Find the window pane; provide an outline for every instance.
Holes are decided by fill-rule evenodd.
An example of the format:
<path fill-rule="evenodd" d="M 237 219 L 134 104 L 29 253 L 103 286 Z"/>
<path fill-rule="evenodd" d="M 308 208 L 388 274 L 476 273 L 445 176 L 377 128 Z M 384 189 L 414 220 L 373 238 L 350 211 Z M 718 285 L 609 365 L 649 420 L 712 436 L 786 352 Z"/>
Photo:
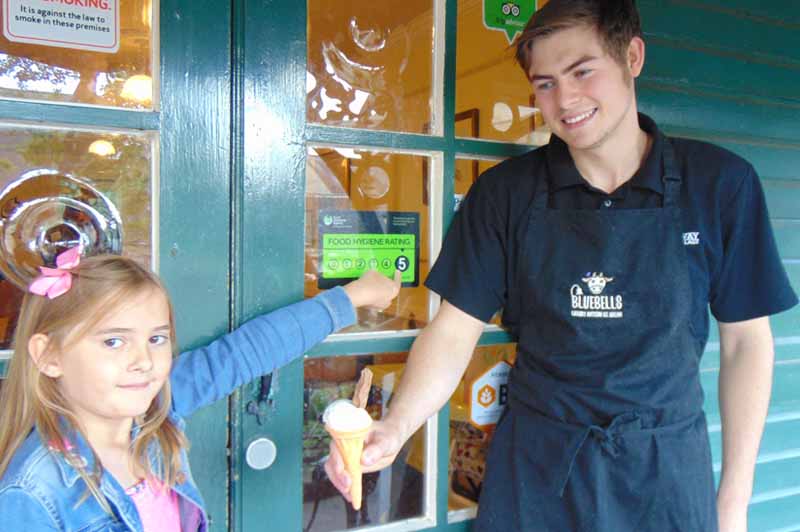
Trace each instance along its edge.
<path fill-rule="evenodd" d="M 521 69 L 515 62 L 511 39 L 527 23 L 526 8 L 529 13 L 534 0 L 518 0 L 514 2 L 489 2 L 481 0 L 458 0 L 458 19 L 456 65 L 457 72 L 456 89 L 456 133 L 458 137 L 477 138 L 527 144 L 545 144 L 550 132 L 544 124 L 534 101 L 530 85 Z M 507 15 L 502 10 L 505 5 L 509 5 Z M 539 0 L 537 5 L 542 6 L 545 1 Z M 511 10 L 515 6 L 521 10 Z M 499 19 L 504 22 L 496 24 Z"/>
<path fill-rule="evenodd" d="M 468 510 L 464 518 L 473 515 L 480 494 L 484 473 L 486 455 L 496 421 L 506 402 L 506 395 L 503 389 L 506 381 L 496 375 L 504 375 L 514 362 L 516 350 L 516 344 L 505 344 L 477 347 L 466 371 L 450 402 L 450 449 L 448 510 Z"/>
<path fill-rule="evenodd" d="M 5 0 L 0 20 L 5 25 L 0 41 L 0 97 L 86 104 L 146 110 L 154 109 L 153 98 L 159 84 L 153 82 L 153 46 L 154 38 L 153 13 L 159 6 L 151 0 L 127 0 L 123 1 L 99 0 L 95 2 L 56 2 L 41 0 Z M 6 24 L 9 20 L 13 23 L 10 31 Z"/>
<path fill-rule="evenodd" d="M 152 232 L 154 225 L 151 203 L 156 133 L 124 132 L 96 132 L 12 126 L 0 126 L 0 349 L 8 349 L 23 293 L 18 286 L 26 284 L 36 275 L 38 266 L 52 261 L 58 252 L 81 241 L 88 249 L 122 252 L 149 267 L 152 262 Z"/>
<path fill-rule="evenodd" d="M 432 116 L 431 102 L 432 98 L 433 0 L 408 0 L 389 4 L 367 0 L 308 0 L 307 121 L 324 125 L 418 133 L 429 133 Z"/>
<path fill-rule="evenodd" d="M 398 297 L 389 308 L 381 312 L 370 309 L 359 309 L 359 323 L 344 332 L 412 329 L 424 327 L 428 320 L 428 293 L 423 284 L 429 269 L 429 186 L 430 158 L 426 156 L 343 148 L 311 147 L 308 152 L 307 165 L 305 257 L 305 297 L 311 297 L 323 289 L 343 284 L 359 276 L 368 269 L 375 269 L 389 276 L 397 269 L 403 272 L 403 286 Z"/>
<path fill-rule="evenodd" d="M 407 353 L 380 353 L 363 356 L 312 359 L 305 362 L 303 478 L 303 528 L 311 532 L 322 532 L 355 528 L 368 523 L 374 525 L 421 516 L 423 511 L 425 456 L 425 431 L 424 427 L 411 437 L 399 454 L 393 465 L 379 472 L 363 474 L 362 483 L 362 507 L 357 513 L 335 489 L 324 472 L 324 459 L 329 453 L 330 438 L 321 420 L 325 407 L 336 399 L 351 399 L 362 368 L 369 368 L 373 373 L 373 380 L 369 395 L 367 410 L 374 419 L 380 419 L 383 415 L 394 388 L 402 373 Z"/>

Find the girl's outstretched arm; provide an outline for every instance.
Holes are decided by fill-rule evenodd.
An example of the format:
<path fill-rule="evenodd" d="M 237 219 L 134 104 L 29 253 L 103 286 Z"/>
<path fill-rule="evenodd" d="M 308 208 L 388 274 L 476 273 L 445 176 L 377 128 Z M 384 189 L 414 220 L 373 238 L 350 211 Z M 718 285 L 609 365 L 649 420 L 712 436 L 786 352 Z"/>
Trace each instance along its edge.
<path fill-rule="evenodd" d="M 329 290 L 315 297 L 276 310 L 253 319 L 207 346 L 181 354 L 174 362 L 170 378 L 172 387 L 173 409 L 183 418 L 196 410 L 227 396 L 236 388 L 289 362 L 307 351 L 334 331 L 353 324 L 356 318 L 355 306 L 386 308 L 398 293 L 400 285 L 399 274 L 393 281 L 375 272 L 368 272 L 362 278 L 347 285 Z"/>

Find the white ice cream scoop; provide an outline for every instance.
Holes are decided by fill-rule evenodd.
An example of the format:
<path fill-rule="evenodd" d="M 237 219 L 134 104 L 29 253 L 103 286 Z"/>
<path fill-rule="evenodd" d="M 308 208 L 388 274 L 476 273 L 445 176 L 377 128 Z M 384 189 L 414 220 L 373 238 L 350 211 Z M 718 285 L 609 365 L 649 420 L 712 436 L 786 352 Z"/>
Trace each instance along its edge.
<path fill-rule="evenodd" d="M 372 419 L 365 409 L 356 407 L 350 400 L 343 399 L 339 399 L 328 405 L 323 414 L 323 423 L 327 426 L 337 431 L 345 432 L 362 430 L 370 426 Z"/>

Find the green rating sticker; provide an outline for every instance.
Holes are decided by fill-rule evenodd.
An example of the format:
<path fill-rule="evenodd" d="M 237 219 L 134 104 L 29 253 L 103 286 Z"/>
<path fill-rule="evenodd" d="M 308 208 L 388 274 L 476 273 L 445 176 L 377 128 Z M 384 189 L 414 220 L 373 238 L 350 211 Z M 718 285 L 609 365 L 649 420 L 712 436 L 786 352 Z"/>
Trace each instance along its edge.
<path fill-rule="evenodd" d="M 486 28 L 492 30 L 501 31 L 505 33 L 509 42 L 512 43 L 516 35 L 522 32 L 528 21 L 536 9 L 536 0 L 516 0 L 512 1 L 502 0 L 483 0 L 483 21 Z"/>
<path fill-rule="evenodd" d="M 420 237 L 418 212 L 386 211 L 322 210 L 319 214 L 319 238 L 320 248 L 317 255 L 318 288 L 327 289 L 360 277 L 368 270 L 375 270 L 391 278 L 397 270 L 401 273 L 402 287 L 415 287 L 419 285 L 419 263 Z"/>
<path fill-rule="evenodd" d="M 370 268 L 391 277 L 395 270 L 401 271 L 401 282 L 410 283 L 415 281 L 416 249 L 415 234 L 362 234 L 331 233 L 323 235 L 322 274 L 325 279 L 348 279 L 357 278 Z"/>

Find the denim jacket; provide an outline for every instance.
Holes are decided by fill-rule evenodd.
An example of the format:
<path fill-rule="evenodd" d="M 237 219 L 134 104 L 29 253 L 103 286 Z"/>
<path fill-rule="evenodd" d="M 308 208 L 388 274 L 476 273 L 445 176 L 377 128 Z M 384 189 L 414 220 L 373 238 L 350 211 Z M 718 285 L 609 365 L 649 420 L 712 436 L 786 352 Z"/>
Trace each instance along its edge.
<path fill-rule="evenodd" d="M 343 288 L 337 287 L 314 298 L 291 305 L 254 319 L 205 347 L 184 353 L 175 359 L 170 377 L 172 392 L 172 419 L 180 429 L 184 428 L 184 418 L 200 408 L 226 397 L 236 388 L 291 361 L 325 338 L 332 332 L 355 322 L 355 312 Z M 137 510 L 132 500 L 112 476 L 104 472 L 99 486 L 113 510 L 114 516 L 107 514 L 91 495 L 79 504 L 88 491 L 75 466 L 83 466 L 93 472 L 92 454 L 86 442 L 75 433 L 67 436 L 73 448 L 66 456 L 50 450 L 34 429 L 18 450 L 0 481 L 0 532 L 34 532 L 45 531 L 82 532 L 144 532 Z M 182 532 L 204 532 L 209 528 L 202 498 L 192 478 L 186 455 L 183 451 L 181 473 L 174 489 L 178 495 Z M 162 455 L 156 443 L 150 450 L 150 464 L 157 464 Z"/>

